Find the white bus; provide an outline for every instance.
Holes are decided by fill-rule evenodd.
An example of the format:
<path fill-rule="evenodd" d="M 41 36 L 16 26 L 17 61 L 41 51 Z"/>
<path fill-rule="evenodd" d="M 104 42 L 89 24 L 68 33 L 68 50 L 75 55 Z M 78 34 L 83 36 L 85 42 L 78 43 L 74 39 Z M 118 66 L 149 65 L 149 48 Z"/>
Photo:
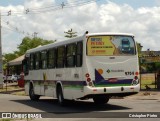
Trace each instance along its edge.
<path fill-rule="evenodd" d="M 68 40 L 47 45 L 35 48 L 27 51 L 25 57 L 24 63 L 25 83 L 25 92 L 29 95 L 31 100 L 38 100 L 42 96 L 49 96 L 57 98 L 59 103 L 63 105 L 67 99 L 68 100 L 87 99 L 92 98 L 96 104 L 104 104 L 108 102 L 111 96 L 126 96 L 138 93 L 140 89 L 139 76 L 138 54 L 137 53 L 136 44 L 134 40 L 134 36 L 132 34 L 114 33 L 90 33 L 86 32 L 84 35 L 76 38 L 72 38 Z"/>

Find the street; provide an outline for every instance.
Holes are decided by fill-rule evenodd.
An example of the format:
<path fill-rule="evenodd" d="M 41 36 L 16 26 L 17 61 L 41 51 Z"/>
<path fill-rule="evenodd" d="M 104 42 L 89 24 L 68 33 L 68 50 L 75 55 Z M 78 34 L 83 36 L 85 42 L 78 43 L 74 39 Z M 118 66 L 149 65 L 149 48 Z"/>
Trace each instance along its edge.
<path fill-rule="evenodd" d="M 50 98 L 46 97 L 42 97 L 39 101 L 35 102 L 36 101 L 31 101 L 28 96 L 19 96 L 7 94 L 0 94 L 0 112 L 11 112 L 26 113 L 24 112 L 30 113 L 28 112 L 35 113 L 42 113 L 42 117 L 47 118 L 107 118 L 109 115 L 109 118 L 127 118 L 129 112 L 131 112 L 131 114 L 134 114 L 134 112 L 149 112 L 147 113 L 156 112 L 160 112 L 160 100 L 159 91 L 157 94 L 153 93 L 152 95 L 142 96 L 140 95 L 127 97 L 123 99 L 110 99 L 109 103 L 102 106 L 96 106 L 93 102 L 92 100 L 84 101 L 69 101 L 67 106 L 63 107 L 59 106 L 57 100 L 55 99 Z M 46 112 L 52 112 L 51 115 L 47 115 Z M 127 114 L 123 113 L 127 111 Z"/>

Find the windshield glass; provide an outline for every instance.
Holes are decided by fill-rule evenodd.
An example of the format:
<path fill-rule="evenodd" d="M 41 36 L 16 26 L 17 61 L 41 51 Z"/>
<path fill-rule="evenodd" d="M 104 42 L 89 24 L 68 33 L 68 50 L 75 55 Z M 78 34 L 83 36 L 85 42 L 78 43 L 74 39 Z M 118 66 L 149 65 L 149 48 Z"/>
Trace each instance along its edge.
<path fill-rule="evenodd" d="M 133 39 L 133 37 L 129 36 L 92 36 L 88 38 L 87 43 L 87 55 L 92 56 L 111 56 L 116 55 L 114 56 L 123 55 L 134 55 L 135 53 L 135 43 Z"/>

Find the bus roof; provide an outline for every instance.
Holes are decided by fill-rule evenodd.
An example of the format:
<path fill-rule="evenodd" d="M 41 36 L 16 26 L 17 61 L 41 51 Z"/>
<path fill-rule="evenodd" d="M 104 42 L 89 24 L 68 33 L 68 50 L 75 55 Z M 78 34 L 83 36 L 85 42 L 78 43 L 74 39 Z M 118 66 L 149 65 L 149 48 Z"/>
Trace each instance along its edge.
<path fill-rule="evenodd" d="M 50 49 L 54 47 L 62 46 L 64 44 L 69 44 L 75 42 L 82 41 L 84 36 L 83 34 L 83 36 L 76 37 L 74 38 L 70 38 L 70 39 L 58 42 L 55 42 L 47 45 L 41 46 L 39 46 L 35 48 L 29 50 L 28 49 L 26 53 L 30 53 L 44 50 Z M 116 33 L 105 32 L 101 33 L 89 33 L 85 34 L 85 36 L 99 36 L 97 35 L 101 36 L 106 35 L 111 35 L 112 37 L 112 35 L 127 36 L 133 36 L 131 37 L 135 36 L 133 34 L 125 33 Z"/>
<path fill-rule="evenodd" d="M 110 36 L 115 35 L 124 36 L 122 35 L 129 36 L 135 36 L 133 34 L 129 33 L 119 33 L 107 32 L 104 32 L 100 33 L 91 33 L 85 34 L 89 36 L 93 36 L 96 35 L 94 36 L 101 35 L 99 36 L 106 35 L 112 35 Z"/>
<path fill-rule="evenodd" d="M 70 38 L 70 39 L 58 42 L 56 42 L 42 46 L 39 46 L 35 48 L 29 50 L 28 49 L 26 53 L 30 53 L 39 51 L 44 50 L 50 49 L 54 47 L 58 47 L 63 45 L 64 44 L 69 44 L 75 42 L 82 41 L 83 40 L 83 36 L 79 36 L 81 37 Z"/>

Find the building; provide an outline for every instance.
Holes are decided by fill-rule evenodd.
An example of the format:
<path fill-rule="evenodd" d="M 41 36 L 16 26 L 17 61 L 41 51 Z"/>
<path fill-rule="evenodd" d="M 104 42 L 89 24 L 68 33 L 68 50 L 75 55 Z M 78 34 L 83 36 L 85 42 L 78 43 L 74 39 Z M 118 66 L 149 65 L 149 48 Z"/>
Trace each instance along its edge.
<path fill-rule="evenodd" d="M 15 75 L 20 75 L 20 73 L 21 73 L 23 69 L 22 62 L 24 59 L 24 55 L 21 56 L 7 63 L 7 73 L 6 71 L 7 75 L 8 75 L 17 74 Z"/>
<path fill-rule="evenodd" d="M 146 51 L 141 51 L 141 57 L 140 58 L 142 63 L 145 62 L 145 63 L 149 63 L 160 62 L 160 51 L 150 51 L 149 49 Z"/>

